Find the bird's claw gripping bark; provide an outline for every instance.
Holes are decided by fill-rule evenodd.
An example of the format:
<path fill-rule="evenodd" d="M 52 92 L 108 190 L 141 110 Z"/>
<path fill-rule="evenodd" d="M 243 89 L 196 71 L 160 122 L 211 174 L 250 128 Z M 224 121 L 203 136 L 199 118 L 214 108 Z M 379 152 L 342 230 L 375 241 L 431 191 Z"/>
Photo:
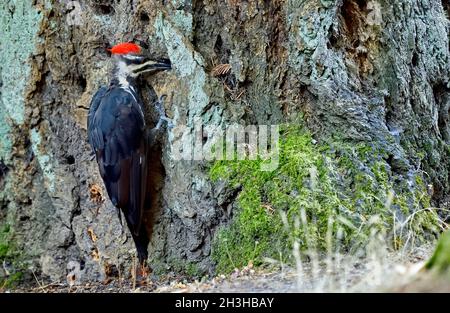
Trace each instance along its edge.
<path fill-rule="evenodd" d="M 168 96 L 163 94 L 155 104 L 155 106 L 159 115 L 159 119 L 156 126 L 155 125 L 155 129 L 159 130 L 165 121 L 167 123 L 167 127 L 170 129 L 174 127 L 173 121 L 167 117 L 164 106 L 164 99 Z"/>
<path fill-rule="evenodd" d="M 148 265 L 146 261 L 145 262 L 138 264 L 135 274 L 136 280 L 136 285 L 139 286 L 144 286 L 148 285 L 149 281 L 149 276 L 152 271 L 152 270 Z"/>

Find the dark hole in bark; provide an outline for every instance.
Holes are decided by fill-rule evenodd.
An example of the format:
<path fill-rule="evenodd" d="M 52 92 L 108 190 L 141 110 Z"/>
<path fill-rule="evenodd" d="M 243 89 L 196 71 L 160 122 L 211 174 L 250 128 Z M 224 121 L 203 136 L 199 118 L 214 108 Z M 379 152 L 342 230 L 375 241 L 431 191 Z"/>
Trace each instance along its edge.
<path fill-rule="evenodd" d="M 25 221 L 30 220 L 30 217 L 28 216 L 21 216 L 20 219 L 20 221 L 24 222 Z"/>
<path fill-rule="evenodd" d="M 385 159 L 391 168 L 392 172 L 400 174 L 404 174 L 407 170 L 407 168 L 404 163 L 401 159 L 392 154 L 389 154 L 387 158 Z"/>
<path fill-rule="evenodd" d="M 70 155 L 69 154 L 66 158 L 66 160 L 67 164 L 71 165 L 75 163 L 75 159 L 74 156 Z"/>
<path fill-rule="evenodd" d="M 78 84 L 82 89 L 84 91 L 86 89 L 87 83 L 86 79 L 83 77 L 79 77 L 78 80 Z"/>
<path fill-rule="evenodd" d="M 2 180 L 6 175 L 8 171 L 8 167 L 4 164 L 2 160 L 0 160 L 0 183 Z"/>
<path fill-rule="evenodd" d="M 219 60 L 219 63 L 224 64 L 228 63 L 230 52 L 230 50 L 226 48 L 225 44 L 221 36 L 219 35 L 218 35 L 214 46 L 214 50 Z"/>
<path fill-rule="evenodd" d="M 446 0 L 442 0 L 442 5 L 447 15 L 447 18 L 450 18 L 450 1 Z"/>
<path fill-rule="evenodd" d="M 223 41 L 220 35 L 218 35 L 214 46 L 214 51 L 215 49 L 216 54 L 219 54 L 221 50 L 223 45 Z"/>
<path fill-rule="evenodd" d="M 449 123 L 450 107 L 450 100 L 449 91 L 443 83 L 433 86 L 433 93 L 435 102 L 439 108 L 438 123 L 439 130 L 441 135 L 442 139 L 449 143 L 450 139 L 450 127 Z"/>
<path fill-rule="evenodd" d="M 416 67 L 418 64 L 418 54 L 415 52 L 414 52 L 412 57 L 412 61 L 411 61 L 413 66 Z"/>
<path fill-rule="evenodd" d="M 114 13 L 114 9 L 113 9 L 112 5 L 108 4 L 97 4 L 95 7 L 95 12 L 99 15 L 110 15 Z"/>
<path fill-rule="evenodd" d="M 107 263 L 104 268 L 106 276 L 109 277 L 119 277 L 119 271 L 116 265 Z M 80 264 L 80 268 L 81 270 L 81 266 Z"/>
<path fill-rule="evenodd" d="M 79 264 L 80 262 L 80 270 L 84 270 L 85 266 L 85 260 L 80 260 Z"/>
<path fill-rule="evenodd" d="M 365 10 L 367 5 L 367 0 L 358 0 L 356 1 L 358 5 L 361 10 Z"/>
<path fill-rule="evenodd" d="M 346 30 L 347 30 L 348 36 L 351 42 L 355 41 L 358 37 L 358 31 L 362 24 L 362 12 L 366 6 L 366 0 L 344 0 L 341 10 L 341 14 L 343 18 Z"/>
<path fill-rule="evenodd" d="M 140 21 L 144 22 L 148 22 L 150 19 L 148 14 L 144 12 L 141 12 L 140 15 Z"/>
<path fill-rule="evenodd" d="M 34 158 L 34 154 L 33 150 L 31 146 L 27 145 L 27 150 L 25 151 L 27 151 L 25 156 L 26 158 L 25 157 L 25 162 L 27 165 L 31 163 L 32 162 Z"/>
<path fill-rule="evenodd" d="M 252 86 L 253 82 L 253 81 L 247 78 L 248 79 L 246 79 L 242 82 L 239 83 L 239 87 L 242 88 L 246 89 L 250 87 L 251 84 Z"/>
<path fill-rule="evenodd" d="M 338 45 L 338 40 L 334 34 L 332 34 L 329 38 L 328 48 L 337 47 Z"/>
<path fill-rule="evenodd" d="M 242 186 L 238 186 L 237 188 L 233 189 L 226 189 L 225 194 L 227 195 L 223 202 L 219 205 L 225 213 L 226 212 L 229 217 L 232 217 L 233 212 L 231 208 L 237 197 L 242 190 Z"/>

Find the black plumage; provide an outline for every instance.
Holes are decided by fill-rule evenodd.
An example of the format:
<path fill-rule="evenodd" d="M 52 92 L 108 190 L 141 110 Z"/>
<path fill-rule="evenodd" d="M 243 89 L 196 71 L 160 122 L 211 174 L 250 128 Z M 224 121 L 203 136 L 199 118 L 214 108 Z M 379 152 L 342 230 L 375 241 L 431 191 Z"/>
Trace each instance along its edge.
<path fill-rule="evenodd" d="M 104 87 L 97 91 L 92 100 L 88 117 L 88 139 L 95 153 L 101 177 L 102 177 L 110 199 L 115 206 L 122 210 L 136 245 L 139 260 L 142 264 L 147 258 L 148 235 L 142 221 L 146 192 L 148 145 L 146 133 L 146 127 L 143 113 L 142 102 L 138 93 L 134 92 L 134 88 L 122 88 L 114 81 L 108 88 Z"/>
<path fill-rule="evenodd" d="M 100 174 L 104 182 L 109 198 L 114 205 L 122 211 L 135 243 L 140 264 L 145 266 L 148 255 L 147 249 L 149 241 L 149 236 L 144 220 L 144 211 L 150 208 L 152 201 L 148 187 L 151 187 L 149 171 L 154 164 L 148 164 L 149 160 L 153 160 L 154 156 L 149 157 L 150 145 L 149 141 L 154 129 L 158 131 L 162 121 L 170 122 L 165 115 L 161 100 L 155 108 L 161 113 L 160 120 L 155 128 L 149 131 L 146 126 L 142 100 L 138 80 L 139 75 L 145 73 L 154 74 L 158 72 L 171 69 L 170 60 L 163 60 L 155 61 L 142 54 L 142 48 L 132 43 L 121 43 L 109 49 L 116 62 L 112 80 L 109 86 L 100 88 L 92 99 L 88 116 L 88 140 L 94 151 L 98 165 Z"/>

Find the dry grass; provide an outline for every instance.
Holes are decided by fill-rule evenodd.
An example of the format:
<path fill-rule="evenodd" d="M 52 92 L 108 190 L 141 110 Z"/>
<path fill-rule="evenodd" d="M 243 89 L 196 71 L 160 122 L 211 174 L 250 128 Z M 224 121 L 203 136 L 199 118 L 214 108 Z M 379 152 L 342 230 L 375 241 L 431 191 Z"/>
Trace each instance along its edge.
<path fill-rule="evenodd" d="M 231 70 L 232 68 L 230 64 L 220 64 L 216 66 L 211 70 L 211 74 L 215 77 L 227 75 Z"/>
<path fill-rule="evenodd" d="M 426 280 L 422 279 L 426 274 L 423 267 L 424 263 L 431 255 L 435 245 L 431 242 L 426 245 L 418 246 L 414 244 L 416 236 L 412 227 L 414 219 L 421 211 L 432 210 L 449 211 L 445 209 L 427 208 L 413 213 L 402 222 L 397 221 L 391 234 L 381 233 L 377 228 L 373 228 L 366 243 L 349 251 L 343 251 L 341 242 L 343 237 L 342 231 L 333 232 L 332 227 L 334 221 L 330 219 L 326 239 L 328 250 L 324 253 L 315 248 L 315 242 L 307 242 L 307 250 L 301 250 L 299 242 L 294 239 L 292 255 L 295 260 L 296 282 L 296 291 L 303 292 L 380 292 L 396 290 L 408 290 L 408 286 L 413 286 L 417 280 L 422 282 L 421 288 L 425 291 L 427 287 L 432 289 L 430 279 Z M 394 249 L 390 241 L 397 236 L 403 236 L 407 238 L 401 249 Z M 304 233 L 308 233 L 308 224 L 303 210 L 298 219 Z M 278 260 L 265 258 L 265 261 L 280 268 L 282 270 L 289 267 Z M 444 231 L 450 227 L 442 219 L 440 227 Z M 285 227 L 289 230 L 286 216 L 281 216 Z M 375 226 L 377 222 L 375 218 L 368 222 Z M 426 286 L 422 281 L 428 282 Z"/>

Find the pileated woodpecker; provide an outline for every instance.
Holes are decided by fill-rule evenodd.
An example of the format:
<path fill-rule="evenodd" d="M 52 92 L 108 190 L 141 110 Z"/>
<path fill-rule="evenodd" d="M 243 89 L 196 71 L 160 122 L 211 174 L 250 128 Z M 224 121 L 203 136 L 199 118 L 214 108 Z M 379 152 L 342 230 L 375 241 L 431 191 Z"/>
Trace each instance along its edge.
<path fill-rule="evenodd" d="M 88 117 L 88 136 L 89 142 L 95 154 L 100 173 L 111 201 L 116 208 L 122 210 L 134 241 L 137 251 L 139 262 L 143 267 L 147 262 L 148 252 L 149 235 L 143 222 L 143 216 L 144 206 L 149 202 L 146 195 L 148 174 L 149 132 L 144 117 L 144 104 L 142 100 L 137 80 L 139 75 L 143 73 L 153 73 L 171 69 L 170 61 L 154 61 L 143 55 L 141 47 L 133 43 L 120 43 L 109 50 L 115 60 L 114 76 L 108 87 L 103 87 L 98 90 L 91 101 Z M 156 129 L 160 127 L 163 120 L 169 121 L 165 116 L 161 99 L 157 108 L 160 112 L 161 116 Z M 118 215 L 121 221 L 120 210 Z"/>

